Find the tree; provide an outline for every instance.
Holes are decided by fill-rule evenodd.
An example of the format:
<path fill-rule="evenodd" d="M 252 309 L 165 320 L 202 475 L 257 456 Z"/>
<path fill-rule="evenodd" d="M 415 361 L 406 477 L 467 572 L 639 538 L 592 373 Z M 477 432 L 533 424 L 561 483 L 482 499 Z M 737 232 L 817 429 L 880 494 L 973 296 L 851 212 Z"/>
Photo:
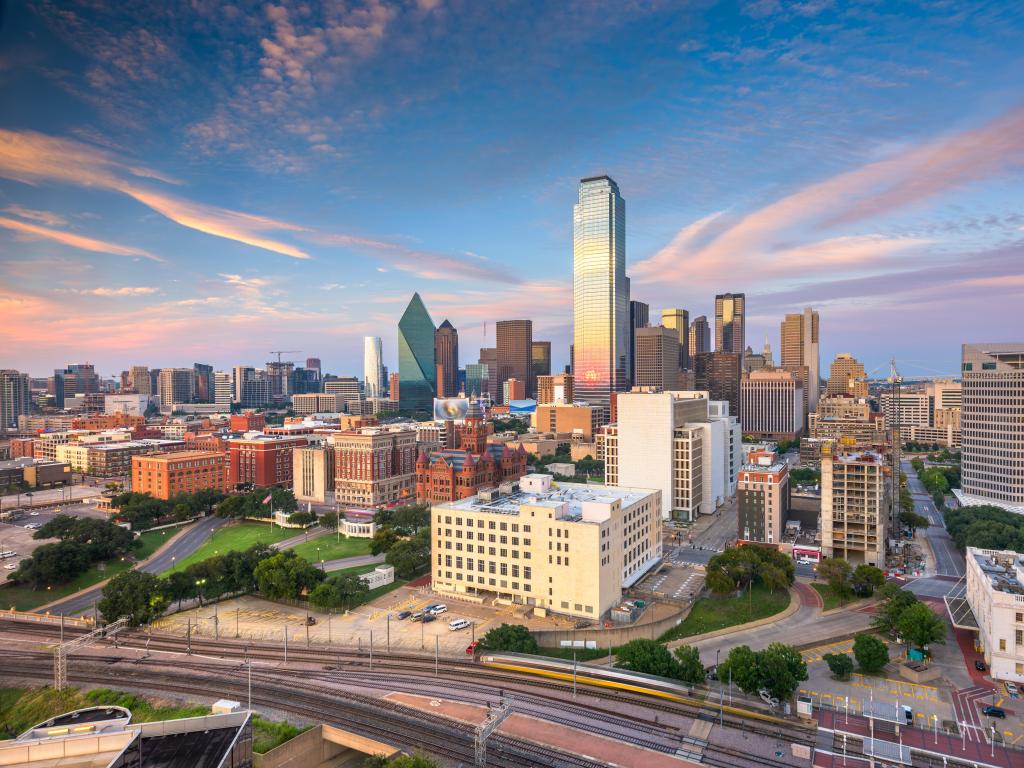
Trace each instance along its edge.
<path fill-rule="evenodd" d="M 34 589 L 65 583 L 89 568 L 90 560 L 87 548 L 83 545 L 73 541 L 62 541 L 55 543 L 38 546 L 31 556 L 21 561 L 18 569 L 8 577 L 10 581 L 29 584 Z"/>
<path fill-rule="evenodd" d="M 853 647 L 853 653 L 859 667 L 863 672 L 871 674 L 879 672 L 889 663 L 888 647 L 882 640 L 870 634 L 860 633 L 855 636 Z"/>
<path fill-rule="evenodd" d="M 764 565 L 761 574 L 761 581 L 769 590 L 773 595 L 776 589 L 785 589 L 789 586 L 790 582 L 785 573 L 781 568 L 773 565 Z"/>
<path fill-rule="evenodd" d="M 335 609 L 341 606 L 343 599 L 336 585 L 329 581 L 325 581 L 317 585 L 309 594 L 309 602 L 317 608 L 326 609 Z"/>
<path fill-rule="evenodd" d="M 875 628 L 887 633 L 896 632 L 899 619 L 905 609 L 919 601 L 914 594 L 900 588 L 894 584 L 886 584 L 880 589 L 886 601 L 878 608 L 873 619 L 872 623 Z"/>
<path fill-rule="evenodd" d="M 876 567 L 866 564 L 859 564 L 854 571 L 850 579 L 850 585 L 856 594 L 863 597 L 870 597 L 873 593 L 875 589 L 881 587 L 885 582 L 885 576 L 883 572 Z"/>
<path fill-rule="evenodd" d="M 316 523 L 317 517 L 315 513 L 303 511 L 291 513 L 287 519 L 289 524 L 295 525 L 306 526 Z"/>
<path fill-rule="evenodd" d="M 906 641 L 922 649 L 933 643 L 940 642 L 945 642 L 945 624 L 928 606 L 921 602 L 917 602 L 903 610 L 897 621 L 897 629 Z"/>
<path fill-rule="evenodd" d="M 382 756 L 374 756 L 365 759 L 362 764 L 362 768 L 439 768 L 439 763 L 432 759 L 419 753 L 411 755 L 399 755 L 390 759 Z"/>
<path fill-rule="evenodd" d="M 103 597 L 97 605 L 106 622 L 112 622 L 123 616 L 128 616 L 130 626 L 136 626 L 149 622 L 163 613 L 167 603 L 163 584 L 156 575 L 136 570 L 129 570 L 114 576 L 102 590 Z"/>
<path fill-rule="evenodd" d="M 682 645 L 675 649 L 675 654 L 678 671 L 678 678 L 685 682 L 695 685 L 704 683 L 706 679 L 706 673 L 698 651 L 695 647 Z"/>
<path fill-rule="evenodd" d="M 398 542 L 401 538 L 395 530 L 388 525 L 384 525 L 376 530 L 371 540 L 370 547 L 371 554 L 376 555 L 388 552 L 394 544 Z"/>
<path fill-rule="evenodd" d="M 723 595 L 735 591 L 736 587 L 735 583 L 724 570 L 720 569 L 708 569 L 706 572 L 705 583 L 712 592 L 718 595 Z"/>
<path fill-rule="evenodd" d="M 800 682 L 808 678 L 806 665 L 800 653 L 794 647 L 779 643 L 773 643 L 757 654 L 757 666 L 761 687 L 767 690 L 772 696 L 781 700 L 790 698 L 799 686 Z"/>
<path fill-rule="evenodd" d="M 320 525 L 326 528 L 333 530 L 337 528 L 339 517 L 337 512 L 330 511 L 320 515 Z"/>
<path fill-rule="evenodd" d="M 846 560 L 831 558 L 820 562 L 817 567 L 817 572 L 829 585 L 833 592 L 841 598 L 848 594 L 851 571 L 851 566 Z"/>
<path fill-rule="evenodd" d="M 747 693 L 756 694 L 761 687 L 758 666 L 758 655 L 745 644 L 732 649 L 724 661 L 720 663 L 716 672 L 718 679 L 723 680 L 731 679 L 740 689 Z"/>
<path fill-rule="evenodd" d="M 186 598 L 192 598 L 195 594 L 195 580 L 184 571 L 175 571 L 163 580 L 163 589 L 168 602 L 172 602 L 177 601 L 179 611 L 181 606 L 181 601 Z"/>
<path fill-rule="evenodd" d="M 357 575 L 353 573 L 344 573 L 330 579 L 330 581 L 337 591 L 340 596 L 342 603 L 346 608 L 351 606 L 353 600 L 367 593 L 369 589 L 365 581 Z"/>
<path fill-rule="evenodd" d="M 646 639 L 635 639 L 618 648 L 616 666 L 638 672 L 672 678 L 679 678 L 679 665 L 665 646 L 655 641 Z"/>
<path fill-rule="evenodd" d="M 828 666 L 833 676 L 839 680 L 847 680 L 854 669 L 854 664 L 849 654 L 833 654 L 829 653 L 822 657 Z"/>
<path fill-rule="evenodd" d="M 487 649 L 497 651 L 504 651 L 529 654 L 536 654 L 539 649 L 536 640 L 524 625 L 503 623 L 499 626 L 491 629 L 481 638 L 481 646 Z"/>
<path fill-rule="evenodd" d="M 255 575 L 259 590 L 265 596 L 271 599 L 295 599 L 305 590 L 310 590 L 323 580 L 324 574 L 311 564 L 297 556 L 293 551 L 289 550 L 274 555 L 263 560 L 256 566 Z"/>
<path fill-rule="evenodd" d="M 386 562 L 394 567 L 396 576 L 405 579 L 411 578 L 423 572 L 429 568 L 431 551 L 430 544 L 430 529 L 421 529 L 413 538 L 401 540 L 391 546 L 386 556 Z"/>
<path fill-rule="evenodd" d="M 928 518 L 912 511 L 902 511 L 899 516 L 900 522 L 909 527 L 915 531 L 920 528 L 926 528 L 930 525 Z"/>

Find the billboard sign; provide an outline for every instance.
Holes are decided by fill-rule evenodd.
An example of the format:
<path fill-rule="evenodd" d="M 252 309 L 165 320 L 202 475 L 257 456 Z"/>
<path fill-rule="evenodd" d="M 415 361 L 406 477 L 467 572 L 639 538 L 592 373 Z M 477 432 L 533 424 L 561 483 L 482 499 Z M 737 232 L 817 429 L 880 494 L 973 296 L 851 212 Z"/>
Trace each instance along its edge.
<path fill-rule="evenodd" d="M 465 419 L 469 409 L 469 398 L 435 398 L 433 401 L 433 414 L 434 420 L 439 421 L 461 420 Z"/>
<path fill-rule="evenodd" d="M 521 400 L 513 400 L 509 402 L 509 414 L 531 414 L 536 411 L 537 401 L 532 399 L 523 399 Z"/>

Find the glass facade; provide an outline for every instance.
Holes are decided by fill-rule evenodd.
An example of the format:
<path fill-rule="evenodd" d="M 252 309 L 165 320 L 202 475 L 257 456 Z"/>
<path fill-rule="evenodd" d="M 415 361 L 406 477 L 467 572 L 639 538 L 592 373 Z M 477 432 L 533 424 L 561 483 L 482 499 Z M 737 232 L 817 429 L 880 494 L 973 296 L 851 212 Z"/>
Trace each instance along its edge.
<path fill-rule="evenodd" d="M 465 393 L 470 396 L 478 396 L 489 392 L 489 366 L 485 363 L 478 363 L 476 364 L 467 364 L 465 368 Z"/>
<path fill-rule="evenodd" d="M 399 383 L 400 410 L 410 410 L 431 411 L 436 388 L 435 341 L 435 325 L 417 292 L 412 298 L 399 323 L 398 330 Z"/>
<path fill-rule="evenodd" d="M 384 371 L 382 361 L 382 341 L 380 337 L 366 336 L 364 340 L 364 393 L 367 398 L 380 398 L 384 396 L 385 389 L 384 382 Z"/>
<path fill-rule="evenodd" d="M 716 296 L 716 346 L 715 351 L 742 354 L 745 348 L 745 293 L 725 294 Z"/>
<path fill-rule="evenodd" d="M 625 204 L 614 181 L 606 176 L 581 179 L 578 202 L 574 207 L 574 329 L 573 364 L 576 397 L 602 409 L 606 421 L 610 404 L 610 392 L 628 389 L 627 374 L 631 336 L 628 280 L 625 274 Z"/>

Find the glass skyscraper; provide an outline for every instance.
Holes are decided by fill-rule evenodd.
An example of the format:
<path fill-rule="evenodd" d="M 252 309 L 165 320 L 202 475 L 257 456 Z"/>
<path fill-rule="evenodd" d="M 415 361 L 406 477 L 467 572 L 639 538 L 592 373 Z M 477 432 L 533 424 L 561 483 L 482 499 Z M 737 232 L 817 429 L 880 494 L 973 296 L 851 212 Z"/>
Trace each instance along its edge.
<path fill-rule="evenodd" d="M 364 340 L 364 393 L 367 398 L 383 398 L 385 389 L 384 384 L 384 373 L 382 359 L 382 341 L 380 337 L 366 336 Z"/>
<path fill-rule="evenodd" d="M 715 328 L 716 342 L 715 351 L 731 353 L 743 354 L 745 347 L 745 293 L 727 293 L 716 295 L 715 312 L 716 324 Z"/>
<path fill-rule="evenodd" d="M 398 328 L 399 383 L 400 409 L 432 412 L 433 400 L 436 391 L 435 326 L 419 294 L 415 293 L 401 318 Z"/>
<path fill-rule="evenodd" d="M 628 279 L 625 273 L 625 204 L 616 183 L 608 176 L 581 179 L 578 202 L 574 207 L 574 330 L 573 363 L 576 397 L 594 406 L 603 408 L 605 421 L 608 417 L 611 392 L 626 389 L 631 334 Z"/>

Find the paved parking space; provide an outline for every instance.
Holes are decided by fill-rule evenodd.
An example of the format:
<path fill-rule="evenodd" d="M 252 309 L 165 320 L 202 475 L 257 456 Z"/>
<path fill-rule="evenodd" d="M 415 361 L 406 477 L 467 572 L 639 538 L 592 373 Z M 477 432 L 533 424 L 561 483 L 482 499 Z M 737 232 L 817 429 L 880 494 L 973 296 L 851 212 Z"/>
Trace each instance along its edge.
<path fill-rule="evenodd" d="M 27 511 L 16 519 L 8 522 L 0 522 L 0 551 L 17 551 L 17 556 L 3 560 L 3 565 L 15 564 L 30 556 L 39 545 L 52 542 L 52 540 L 37 540 L 33 538 L 34 530 L 24 528 L 30 524 L 42 526 L 61 513 L 76 516 L 106 519 L 107 515 L 88 504 L 70 504 L 57 507 L 41 508 Z M 0 573 L 0 582 L 6 579 L 7 575 L 15 569 L 4 569 Z"/>
<path fill-rule="evenodd" d="M 647 577 L 636 585 L 637 590 L 676 600 L 689 600 L 699 595 L 704 586 L 704 573 L 690 566 L 674 565 L 676 566 L 664 566 L 657 572 Z"/>

